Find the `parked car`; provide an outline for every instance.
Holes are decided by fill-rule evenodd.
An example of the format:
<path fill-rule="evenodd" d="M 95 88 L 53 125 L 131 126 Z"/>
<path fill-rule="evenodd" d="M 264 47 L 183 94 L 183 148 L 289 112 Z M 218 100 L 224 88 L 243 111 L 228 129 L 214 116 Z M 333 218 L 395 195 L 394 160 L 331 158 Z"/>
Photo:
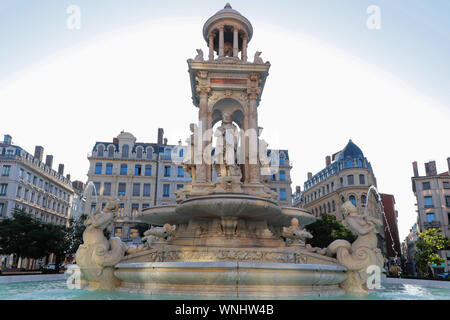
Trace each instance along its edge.
<path fill-rule="evenodd" d="M 50 263 L 52 264 L 47 264 L 46 266 L 42 267 L 42 272 L 45 273 L 52 273 L 56 272 L 56 264 Z"/>
<path fill-rule="evenodd" d="M 440 277 L 444 279 L 448 279 L 449 277 L 449 275 L 450 273 L 446 272 L 448 273 L 444 273 L 436 274 L 437 277 Z"/>

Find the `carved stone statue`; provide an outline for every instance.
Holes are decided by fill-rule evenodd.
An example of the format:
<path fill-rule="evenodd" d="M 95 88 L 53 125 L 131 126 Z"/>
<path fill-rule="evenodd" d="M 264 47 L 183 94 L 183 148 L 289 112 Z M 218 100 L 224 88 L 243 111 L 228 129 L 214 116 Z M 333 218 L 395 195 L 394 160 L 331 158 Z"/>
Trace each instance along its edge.
<path fill-rule="evenodd" d="M 308 238 L 312 238 L 313 236 L 307 231 L 301 228 L 300 228 L 298 219 L 296 218 L 292 218 L 290 227 L 283 227 L 282 236 L 286 238 L 286 244 L 289 246 L 298 246 L 305 247 L 305 239 Z"/>
<path fill-rule="evenodd" d="M 254 60 L 253 63 L 258 64 L 264 64 L 264 62 L 262 58 L 260 56 L 262 52 L 261 51 L 257 51 L 254 56 Z"/>
<path fill-rule="evenodd" d="M 83 234 L 83 244 L 80 245 L 76 253 L 76 261 L 81 270 L 82 279 L 98 285 L 98 289 L 110 290 L 116 287 L 118 281 L 113 274 L 114 270 L 114 265 L 118 263 L 124 256 L 127 248 L 118 237 L 113 237 L 109 240 L 104 236 L 103 231 L 106 228 L 113 222 L 118 209 L 118 203 L 113 200 L 108 202 L 103 211 L 97 211 L 85 221 L 86 228 Z"/>
<path fill-rule="evenodd" d="M 383 266 L 383 257 L 380 250 L 377 247 L 377 228 L 382 226 L 382 221 L 368 215 L 358 215 L 356 207 L 349 201 L 343 203 L 344 216 L 345 217 L 344 223 L 359 236 L 352 244 L 345 240 L 336 240 L 329 245 L 327 249 L 327 255 L 336 255 L 338 262 L 348 268 L 348 278 L 340 285 L 348 292 L 360 294 L 365 293 L 369 290 L 366 282 L 370 274 L 367 269 L 370 265 L 379 267 L 380 274 Z"/>
<path fill-rule="evenodd" d="M 222 116 L 222 125 L 218 128 L 214 134 L 217 138 L 216 148 L 215 155 L 215 168 L 217 173 L 219 177 L 227 176 L 231 176 L 231 172 L 230 168 L 236 166 L 237 160 L 237 151 L 239 135 L 238 129 L 232 122 L 232 118 L 230 114 L 225 111 Z"/>
<path fill-rule="evenodd" d="M 162 244 L 167 243 L 171 236 L 175 233 L 176 227 L 175 225 L 166 224 L 162 227 L 153 227 L 150 229 L 144 232 L 144 236 L 142 239 L 146 246 L 149 246 L 154 243 L 157 244 Z"/>
<path fill-rule="evenodd" d="M 233 44 L 230 42 L 225 42 L 224 45 L 224 56 L 227 57 L 232 57 L 233 55 Z"/>
<path fill-rule="evenodd" d="M 202 50 L 203 49 L 196 49 L 197 53 L 196 57 L 193 59 L 196 61 L 204 61 L 204 54 Z"/>

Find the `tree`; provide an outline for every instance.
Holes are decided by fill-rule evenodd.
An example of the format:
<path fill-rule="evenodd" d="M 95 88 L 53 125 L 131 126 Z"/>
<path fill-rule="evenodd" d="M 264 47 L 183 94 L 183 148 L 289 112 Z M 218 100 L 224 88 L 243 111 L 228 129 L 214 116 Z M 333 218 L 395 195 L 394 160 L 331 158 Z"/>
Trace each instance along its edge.
<path fill-rule="evenodd" d="M 415 244 L 417 251 L 415 254 L 414 259 L 417 270 L 423 275 L 427 275 L 428 271 L 432 264 L 441 264 L 445 262 L 445 258 L 441 258 L 438 253 L 441 250 L 445 250 L 449 245 L 449 239 L 440 233 L 440 229 L 431 228 L 422 233 L 419 234 L 419 240 Z"/>
<path fill-rule="evenodd" d="M 313 239 L 307 239 L 306 243 L 307 243 L 314 247 L 326 248 L 329 244 L 335 240 L 340 239 L 346 240 L 351 243 L 355 241 L 357 237 L 348 229 L 343 225 L 341 221 L 338 221 L 334 215 L 326 214 L 322 214 L 320 219 L 317 220 L 313 223 L 304 227 L 313 235 Z"/>

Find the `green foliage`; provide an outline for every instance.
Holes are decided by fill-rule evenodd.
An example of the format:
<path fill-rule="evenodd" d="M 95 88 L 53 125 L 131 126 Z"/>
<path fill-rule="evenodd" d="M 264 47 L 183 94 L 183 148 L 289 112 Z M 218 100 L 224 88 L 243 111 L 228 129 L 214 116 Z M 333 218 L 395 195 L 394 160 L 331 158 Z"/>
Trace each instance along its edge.
<path fill-rule="evenodd" d="M 419 234 L 419 240 L 415 243 L 417 250 L 414 257 L 416 267 L 419 272 L 423 274 L 427 274 L 429 267 L 433 264 L 439 265 L 445 262 L 445 258 L 441 258 L 438 253 L 441 250 L 445 250 L 449 245 L 449 239 L 440 233 L 440 229 L 431 228 L 422 233 Z"/>
<path fill-rule="evenodd" d="M 313 235 L 313 239 L 307 239 L 306 243 L 308 243 L 314 247 L 326 248 L 329 244 L 335 240 L 340 239 L 346 240 L 351 243 L 356 240 L 357 236 L 355 235 L 343 225 L 341 221 L 338 221 L 334 215 L 326 214 L 322 214 L 320 219 L 313 223 L 304 227 Z"/>
<path fill-rule="evenodd" d="M 55 225 L 44 223 L 36 219 L 31 215 L 22 210 L 14 210 L 12 218 L 6 219 L 0 222 L 0 254 L 15 254 L 20 257 L 38 259 L 53 253 L 56 255 L 56 267 L 59 268 L 59 261 L 64 257 L 68 250 L 71 242 L 69 229 L 63 226 Z"/>

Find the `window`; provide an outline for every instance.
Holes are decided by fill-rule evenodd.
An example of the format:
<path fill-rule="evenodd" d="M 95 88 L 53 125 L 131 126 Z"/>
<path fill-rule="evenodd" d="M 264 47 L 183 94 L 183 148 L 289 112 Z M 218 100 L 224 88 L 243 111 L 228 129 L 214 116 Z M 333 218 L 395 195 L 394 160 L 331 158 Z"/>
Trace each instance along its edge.
<path fill-rule="evenodd" d="M 280 188 L 280 200 L 286 200 L 286 189 L 284 188 Z"/>
<path fill-rule="evenodd" d="M 431 189 L 430 182 L 422 182 L 422 188 L 423 190 L 427 190 Z"/>
<path fill-rule="evenodd" d="M 169 166 L 165 166 L 164 169 L 164 177 L 169 177 L 170 175 L 170 169 L 171 167 Z"/>
<path fill-rule="evenodd" d="M 132 216 L 136 216 L 138 214 L 139 210 L 139 204 L 137 203 L 133 203 L 132 205 L 131 212 Z"/>
<path fill-rule="evenodd" d="M 331 191 L 334 191 L 334 182 L 331 182 Z"/>
<path fill-rule="evenodd" d="M 0 203 L 0 216 L 3 216 L 4 215 L 4 211 L 5 205 L 4 203 Z"/>
<path fill-rule="evenodd" d="M 285 170 L 280 170 L 279 177 L 280 175 L 280 181 L 286 181 L 286 179 Z"/>
<path fill-rule="evenodd" d="M 98 149 L 97 153 L 99 157 L 103 157 L 104 150 L 104 146 L 102 145 L 101 144 L 98 148 Z"/>
<path fill-rule="evenodd" d="M 108 157 L 110 158 L 114 158 L 114 153 L 115 149 L 114 151 L 114 146 L 109 146 L 108 151 Z"/>
<path fill-rule="evenodd" d="M 133 196 L 140 196 L 140 183 L 134 183 L 133 186 Z"/>
<path fill-rule="evenodd" d="M 5 184 L 0 184 L 0 196 L 5 196 L 7 191 L 7 186 L 9 185 Z"/>
<path fill-rule="evenodd" d="M 361 203 L 362 207 L 365 207 L 366 205 L 367 199 L 366 195 L 362 195 L 361 198 Z"/>
<path fill-rule="evenodd" d="M 327 203 L 328 207 L 328 213 L 331 213 L 331 207 L 330 202 Z"/>
<path fill-rule="evenodd" d="M 360 158 L 359 160 L 358 158 L 357 162 L 357 166 L 358 168 L 362 168 L 363 167 L 363 163 Z"/>
<path fill-rule="evenodd" d="M 450 189 L 450 181 L 444 181 L 443 184 L 443 188 L 446 189 Z"/>
<path fill-rule="evenodd" d="M 17 190 L 16 197 L 19 197 L 20 199 L 22 192 L 22 187 L 20 186 L 18 186 Z"/>
<path fill-rule="evenodd" d="M 93 196 L 98 195 L 100 190 L 101 183 L 99 182 L 94 182 L 94 187 L 92 193 Z"/>
<path fill-rule="evenodd" d="M 11 166 L 9 165 L 4 165 L 3 167 L 2 176 L 9 176 L 10 172 L 10 170 Z"/>
<path fill-rule="evenodd" d="M 109 182 L 105 182 L 104 184 L 103 195 L 106 196 L 110 196 L 111 194 L 111 183 Z"/>
<path fill-rule="evenodd" d="M 120 173 L 120 175 L 127 175 L 127 164 L 121 164 Z"/>
<path fill-rule="evenodd" d="M 118 212 L 119 216 L 124 216 L 124 203 L 119 203 L 119 205 Z"/>
<path fill-rule="evenodd" d="M 427 216 L 427 222 L 431 222 L 435 221 L 435 214 L 433 213 L 428 213 L 426 214 Z"/>
<path fill-rule="evenodd" d="M 141 174 L 142 166 L 138 164 L 136 165 L 135 166 L 135 176 L 140 176 Z"/>
<path fill-rule="evenodd" d="M 355 196 L 351 195 L 349 198 L 349 201 L 352 202 L 353 205 L 356 206 L 356 200 Z"/>
<path fill-rule="evenodd" d="M 336 201 L 332 200 L 332 211 L 335 212 L 336 208 L 335 202 Z"/>
<path fill-rule="evenodd" d="M 446 207 L 450 208 L 450 196 L 445 196 Z"/>
<path fill-rule="evenodd" d="M 164 158 L 167 160 L 171 160 L 171 149 L 165 149 L 164 152 Z"/>
<path fill-rule="evenodd" d="M 365 183 L 365 176 L 362 174 L 360 174 L 359 177 L 359 184 L 360 184 L 364 185 Z"/>
<path fill-rule="evenodd" d="M 143 203 L 142 206 L 142 210 L 143 210 L 150 207 L 150 204 L 148 203 Z"/>
<path fill-rule="evenodd" d="M 33 185 L 37 185 L 37 176 L 34 176 L 33 179 Z"/>
<path fill-rule="evenodd" d="M 184 177 L 184 168 L 182 166 L 178 166 L 178 177 Z"/>
<path fill-rule="evenodd" d="M 151 184 L 144 184 L 143 187 L 143 196 L 147 197 L 150 196 L 150 192 Z"/>
<path fill-rule="evenodd" d="M 182 189 L 184 186 L 184 184 L 177 184 L 177 190 Z"/>
<path fill-rule="evenodd" d="M 354 183 L 354 176 L 352 175 L 348 175 L 347 178 L 347 184 L 349 185 L 353 185 Z"/>
<path fill-rule="evenodd" d="M 145 168 L 145 176 L 151 176 L 152 166 L 150 165 L 146 165 Z"/>
<path fill-rule="evenodd" d="M 119 183 L 118 186 L 118 195 L 121 196 L 125 196 L 126 192 L 126 183 Z"/>
<path fill-rule="evenodd" d="M 151 148 L 147 148 L 147 159 L 152 159 L 153 151 L 154 150 L 150 147 Z"/>
<path fill-rule="evenodd" d="M 271 177 L 271 181 L 276 181 L 276 174 L 272 174 Z"/>
<path fill-rule="evenodd" d="M 183 158 L 184 154 L 184 150 L 182 149 L 180 149 L 179 154 L 179 158 Z"/>
<path fill-rule="evenodd" d="M 101 175 L 102 171 L 102 163 L 96 163 L 95 170 L 95 174 L 97 174 Z"/>
<path fill-rule="evenodd" d="M 340 184 L 342 188 L 344 185 L 344 181 L 343 177 L 340 177 Z"/>
<path fill-rule="evenodd" d="M 105 174 L 108 175 L 112 175 L 113 171 L 113 164 L 111 163 L 107 163 L 106 166 L 106 170 Z"/>
<path fill-rule="evenodd" d="M 433 207 L 433 203 L 432 196 L 425 196 L 424 198 L 425 208 L 428 208 Z"/>
<path fill-rule="evenodd" d="M 129 152 L 129 146 L 125 144 L 125 145 L 122 146 L 122 158 L 128 158 Z"/>
<path fill-rule="evenodd" d="M 129 235 L 129 237 L 134 239 L 138 237 L 138 229 L 136 228 L 130 228 Z"/>
<path fill-rule="evenodd" d="M 353 166 L 353 161 L 354 160 L 351 159 L 347 160 L 346 164 L 346 168 L 352 168 Z"/>
<path fill-rule="evenodd" d="M 170 191 L 170 185 L 168 184 L 164 184 L 163 187 L 163 196 L 165 197 L 169 197 Z"/>
<path fill-rule="evenodd" d="M 142 159 L 142 149 L 143 148 L 139 147 L 138 146 L 136 156 L 138 159 Z"/>

